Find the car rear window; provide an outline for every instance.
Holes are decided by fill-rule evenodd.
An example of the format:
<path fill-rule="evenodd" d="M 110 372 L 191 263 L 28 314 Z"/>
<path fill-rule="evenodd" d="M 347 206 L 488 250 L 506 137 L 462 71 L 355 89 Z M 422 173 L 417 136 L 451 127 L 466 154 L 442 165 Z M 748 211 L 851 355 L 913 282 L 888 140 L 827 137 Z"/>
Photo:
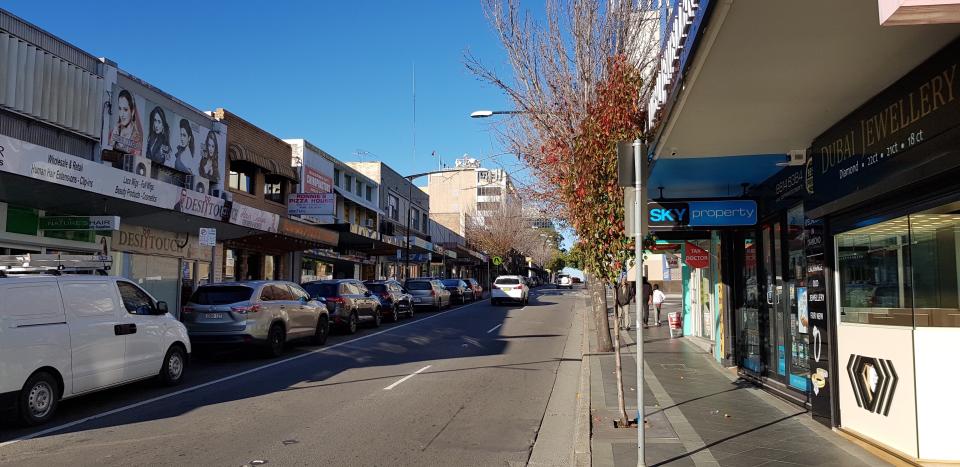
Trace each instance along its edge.
<path fill-rule="evenodd" d="M 387 290 L 387 288 L 385 284 L 365 284 L 366 286 L 370 291 L 379 293 L 383 292 Z"/>
<path fill-rule="evenodd" d="M 511 285 L 520 284 L 519 279 L 513 278 L 499 278 L 494 282 L 497 284 L 504 284 Z"/>
<path fill-rule="evenodd" d="M 460 284 L 460 280 L 450 279 L 442 281 L 445 286 L 459 286 Z"/>
<path fill-rule="evenodd" d="M 302 287 L 309 293 L 311 297 L 330 297 L 337 296 L 337 283 L 315 283 L 313 284 L 304 284 Z"/>
<path fill-rule="evenodd" d="M 236 303 L 250 300 L 254 290 L 246 286 L 203 286 L 198 288 L 191 297 L 189 301 L 196 304 L 205 305 L 220 305 Z"/>
<path fill-rule="evenodd" d="M 409 290 L 431 290 L 432 288 L 430 282 L 426 281 L 408 281 L 406 284 L 406 288 Z"/>

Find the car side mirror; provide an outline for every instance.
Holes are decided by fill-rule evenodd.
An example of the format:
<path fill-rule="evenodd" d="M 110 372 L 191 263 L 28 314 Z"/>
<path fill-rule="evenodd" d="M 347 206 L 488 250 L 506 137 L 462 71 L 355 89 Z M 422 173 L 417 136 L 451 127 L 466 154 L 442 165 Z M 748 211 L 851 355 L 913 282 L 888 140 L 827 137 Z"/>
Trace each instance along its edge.
<path fill-rule="evenodd" d="M 164 301 L 159 301 L 156 303 L 155 314 L 159 315 L 163 315 L 168 313 L 168 306 L 166 302 Z"/>

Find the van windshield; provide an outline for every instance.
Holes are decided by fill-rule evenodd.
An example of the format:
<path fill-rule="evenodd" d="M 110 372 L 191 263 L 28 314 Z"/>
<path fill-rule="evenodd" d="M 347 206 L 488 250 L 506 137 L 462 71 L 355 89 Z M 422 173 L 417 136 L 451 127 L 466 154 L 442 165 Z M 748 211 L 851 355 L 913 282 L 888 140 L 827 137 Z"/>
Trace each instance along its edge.
<path fill-rule="evenodd" d="M 203 286 L 198 288 L 190 298 L 190 302 L 201 305 L 220 305 L 236 303 L 250 300 L 253 292 L 252 288 L 245 286 Z"/>

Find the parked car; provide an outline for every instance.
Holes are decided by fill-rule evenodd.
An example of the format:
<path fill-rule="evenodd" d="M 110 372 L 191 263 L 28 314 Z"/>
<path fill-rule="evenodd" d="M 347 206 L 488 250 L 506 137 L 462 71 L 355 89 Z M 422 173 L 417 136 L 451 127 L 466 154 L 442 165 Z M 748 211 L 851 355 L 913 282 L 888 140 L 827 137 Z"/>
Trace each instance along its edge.
<path fill-rule="evenodd" d="M 412 304 L 412 297 L 402 286 L 399 282 L 392 280 L 384 281 L 365 281 L 364 285 L 380 299 L 381 305 L 381 311 L 384 317 L 393 322 L 398 321 L 400 313 L 406 314 L 409 317 L 413 317 L 414 312 Z"/>
<path fill-rule="evenodd" d="M 468 300 L 473 301 L 473 294 L 467 283 L 460 279 L 446 279 L 441 281 L 445 289 L 451 293 L 451 302 L 464 303 Z"/>
<path fill-rule="evenodd" d="M 568 275 L 563 274 L 558 276 L 557 281 L 557 288 L 565 288 L 572 289 L 573 282 L 572 278 Z"/>
<path fill-rule="evenodd" d="M 186 326 L 191 339 L 197 345 L 207 344 L 260 345 L 268 356 L 276 357 L 282 355 L 287 341 L 309 338 L 317 345 L 324 344 L 329 334 L 330 318 L 325 306 L 296 284 L 284 281 L 242 281 L 201 285 L 182 308 L 180 319 Z"/>
<path fill-rule="evenodd" d="M 483 288 L 476 279 L 472 278 L 464 279 L 464 280 L 470 287 L 473 293 L 474 300 L 478 300 L 483 298 Z"/>
<path fill-rule="evenodd" d="M 331 317 L 331 322 L 349 334 L 355 334 L 361 321 L 375 328 L 381 325 L 381 302 L 361 281 L 354 279 L 339 279 L 308 282 L 301 285 L 313 298 L 322 297 L 325 301 L 326 307 Z"/>
<path fill-rule="evenodd" d="M 439 280 L 423 279 L 406 279 L 404 286 L 413 298 L 413 303 L 414 307 L 418 307 L 430 308 L 438 311 L 442 308 L 450 306 L 450 292 L 446 290 Z"/>
<path fill-rule="evenodd" d="M 525 305 L 529 302 L 529 286 L 527 285 L 524 277 L 515 275 L 509 275 L 505 276 L 498 276 L 491 288 L 491 303 L 494 305 L 509 301 L 518 302 Z"/>
<path fill-rule="evenodd" d="M 182 381 L 191 350 L 191 343 L 185 327 L 168 313 L 167 303 L 156 299 L 132 282 L 113 276 L 79 275 L 56 276 L 33 274 L 6 277 L 0 273 L 0 409 L 5 412 L 14 412 L 18 419 L 29 426 L 44 423 L 54 416 L 60 400 L 118 385 L 149 378 L 157 378 L 165 385 L 176 385 Z"/>

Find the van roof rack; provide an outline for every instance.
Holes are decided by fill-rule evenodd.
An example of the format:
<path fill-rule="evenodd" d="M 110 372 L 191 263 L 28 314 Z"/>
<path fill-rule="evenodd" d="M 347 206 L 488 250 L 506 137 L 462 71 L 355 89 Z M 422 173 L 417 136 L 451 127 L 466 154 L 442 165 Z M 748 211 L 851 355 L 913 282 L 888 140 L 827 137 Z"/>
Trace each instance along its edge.
<path fill-rule="evenodd" d="M 13 274 L 50 274 L 54 275 L 69 274 L 88 274 L 107 275 L 112 266 L 112 257 L 100 255 L 23 254 L 21 255 L 0 255 L 0 278 Z"/>

